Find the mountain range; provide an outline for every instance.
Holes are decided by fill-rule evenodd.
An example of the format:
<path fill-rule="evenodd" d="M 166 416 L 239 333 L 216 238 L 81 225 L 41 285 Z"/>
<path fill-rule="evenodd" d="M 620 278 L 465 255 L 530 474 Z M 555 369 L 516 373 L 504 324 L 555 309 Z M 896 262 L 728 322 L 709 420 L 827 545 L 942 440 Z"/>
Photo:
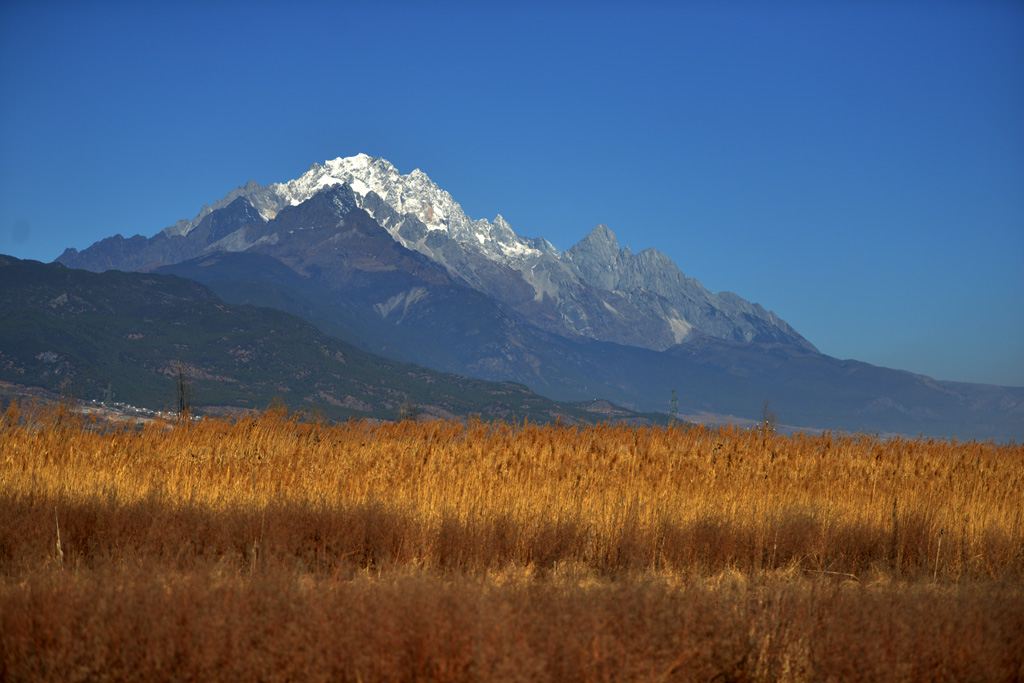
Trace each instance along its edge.
<path fill-rule="evenodd" d="M 299 317 L 271 308 L 226 304 L 202 284 L 175 276 L 114 271 L 95 273 L 0 255 L 0 383 L 44 388 L 54 395 L 89 398 L 156 411 L 177 408 L 180 378 L 186 384 L 192 405 L 204 413 L 235 412 L 281 405 L 336 420 L 357 416 L 384 419 L 416 415 L 449 418 L 476 414 L 489 419 L 578 422 L 605 420 L 649 423 L 651 419 L 605 404 L 572 405 L 550 401 L 517 384 L 473 380 L 379 357 L 327 336 Z"/>
<path fill-rule="evenodd" d="M 523 238 L 499 215 L 493 221 L 469 219 L 456 201 L 418 169 L 404 176 L 388 161 L 361 155 L 314 164 L 296 180 L 263 186 L 251 181 L 152 237 L 109 237 L 80 252 L 69 248 L 57 260 L 65 266 L 100 272 L 112 269 L 178 275 L 204 283 L 226 301 L 279 308 L 302 317 L 329 335 L 374 353 L 471 378 L 517 382 L 556 400 L 608 399 L 637 410 L 666 410 L 675 391 L 680 414 L 728 419 L 758 419 L 768 398 L 781 422 L 798 428 L 860 430 L 968 438 L 1020 439 L 1024 433 L 1024 388 L 944 382 L 905 372 L 825 356 L 776 314 L 731 292 L 712 293 L 654 248 L 633 254 L 603 223 L 562 253 L 543 237 Z"/>

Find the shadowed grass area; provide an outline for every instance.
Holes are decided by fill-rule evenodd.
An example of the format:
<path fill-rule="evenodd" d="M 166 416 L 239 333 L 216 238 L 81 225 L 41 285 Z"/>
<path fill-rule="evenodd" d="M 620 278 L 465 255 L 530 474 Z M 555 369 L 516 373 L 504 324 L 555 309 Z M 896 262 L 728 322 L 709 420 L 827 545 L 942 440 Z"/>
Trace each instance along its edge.
<path fill-rule="evenodd" d="M 49 572 L 0 589 L 2 643 L 7 676 L 14 680 L 484 680 L 709 680 L 717 676 L 732 680 L 1012 680 L 1019 675 L 1024 644 L 1024 597 L 1018 586 L 990 584 L 950 587 L 899 584 L 859 585 L 853 582 L 807 581 L 783 572 L 752 583 L 743 573 L 731 572 L 689 581 L 662 575 L 634 575 L 622 580 L 573 579 L 570 574 L 539 580 L 524 570 L 448 578 L 408 569 L 381 576 L 359 573 L 340 579 L 276 570 L 251 577 L 214 571 L 171 573 L 149 564 L 101 571 Z"/>

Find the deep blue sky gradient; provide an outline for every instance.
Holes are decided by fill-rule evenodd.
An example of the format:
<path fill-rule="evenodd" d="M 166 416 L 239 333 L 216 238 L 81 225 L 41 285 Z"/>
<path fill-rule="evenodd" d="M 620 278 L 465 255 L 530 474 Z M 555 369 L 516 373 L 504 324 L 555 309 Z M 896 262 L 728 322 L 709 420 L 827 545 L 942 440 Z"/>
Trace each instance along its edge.
<path fill-rule="evenodd" d="M 46 261 L 115 233 L 151 235 L 251 179 L 263 184 L 296 178 L 314 162 L 363 152 L 388 159 L 404 174 L 420 167 L 477 219 L 502 214 L 519 234 L 545 237 L 564 250 L 602 221 L 635 251 L 654 246 L 713 291 L 729 290 L 775 311 L 825 353 L 954 380 L 1024 385 L 1024 4 L 1017 2 L 897 2 L 855 2 L 562 4 L 555 8 L 525 2 L 502 9 L 467 3 L 167 3 L 160 9 L 120 3 L 4 2 L 0 10 L 0 252 Z"/>

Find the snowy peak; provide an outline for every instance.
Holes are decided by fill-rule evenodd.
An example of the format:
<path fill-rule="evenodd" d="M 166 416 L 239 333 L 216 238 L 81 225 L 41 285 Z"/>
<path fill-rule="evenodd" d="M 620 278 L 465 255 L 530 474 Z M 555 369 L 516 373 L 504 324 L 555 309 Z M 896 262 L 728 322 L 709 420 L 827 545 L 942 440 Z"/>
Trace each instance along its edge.
<path fill-rule="evenodd" d="M 468 222 L 461 208 L 448 193 L 442 190 L 418 169 L 404 176 L 388 161 L 362 154 L 351 157 L 328 160 L 322 166 L 316 164 L 300 178 L 285 184 L 284 188 L 293 203 L 300 203 L 317 191 L 332 184 L 348 184 L 363 202 L 370 193 L 374 193 L 399 215 L 413 215 L 430 230 L 447 230 L 451 222 Z"/>
<path fill-rule="evenodd" d="M 221 200 L 203 208 L 199 215 L 189 221 L 182 220 L 162 232 L 167 236 L 185 236 L 207 215 L 244 195 L 265 221 L 270 221 L 285 207 L 301 204 L 325 188 L 345 184 L 353 190 L 359 207 L 367 211 L 402 245 L 447 265 L 445 255 L 436 249 L 437 240 L 430 237 L 432 233 L 446 235 L 464 248 L 489 260 L 507 264 L 521 263 L 525 259 L 547 254 L 557 256 L 557 250 L 544 238 L 528 239 L 517 234 L 502 216 L 498 215 L 493 223 L 483 219 L 471 220 L 450 194 L 438 186 L 419 168 L 404 176 L 387 160 L 361 153 L 351 157 L 340 157 L 311 165 L 303 175 L 291 181 L 261 186 L 252 181 L 232 191 Z"/>
<path fill-rule="evenodd" d="M 314 164 L 299 178 L 286 183 L 267 186 L 260 191 L 270 200 L 262 207 L 257 204 L 264 216 L 269 218 L 284 205 L 302 203 L 319 191 L 334 184 L 345 184 L 351 187 L 360 206 L 380 222 L 397 241 L 436 260 L 443 260 L 439 254 L 429 246 L 431 231 L 444 233 L 470 250 L 481 254 L 492 260 L 509 261 L 556 251 L 546 241 L 530 240 L 518 236 L 500 215 L 491 223 L 485 220 L 471 220 L 449 193 L 436 185 L 423 171 L 416 169 L 404 176 L 389 161 L 360 153 L 351 157 L 328 160 L 321 164 Z M 402 229 L 411 218 L 427 230 Z M 382 203 L 388 210 L 383 212 L 379 210 Z"/>

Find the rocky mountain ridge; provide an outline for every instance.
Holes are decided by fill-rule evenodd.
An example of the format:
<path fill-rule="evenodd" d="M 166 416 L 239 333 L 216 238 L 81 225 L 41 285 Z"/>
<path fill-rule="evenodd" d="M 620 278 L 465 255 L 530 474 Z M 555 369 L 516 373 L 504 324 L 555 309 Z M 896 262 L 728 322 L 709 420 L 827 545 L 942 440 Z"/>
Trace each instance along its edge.
<path fill-rule="evenodd" d="M 513 308 L 530 323 L 556 334 L 662 350 L 686 340 L 694 333 L 730 340 L 791 343 L 810 348 L 814 347 L 774 314 L 731 293 L 712 294 L 696 280 L 686 277 L 667 256 L 651 248 L 634 255 L 619 248 L 613 232 L 602 224 L 572 248 L 561 254 L 546 239 L 520 237 L 499 214 L 493 221 L 468 218 L 459 204 L 418 169 L 404 176 L 388 161 L 361 154 L 313 165 L 296 180 L 262 186 L 250 181 L 204 209 L 190 221 L 179 221 L 144 244 L 134 241 L 137 257 L 122 254 L 131 248 L 115 239 L 106 246 L 102 242 L 81 253 L 69 250 L 57 260 L 66 265 L 94 270 L 110 268 L 141 269 L 218 251 L 244 251 L 259 246 L 242 230 L 260 222 L 269 223 L 285 208 L 299 205 L 325 189 L 342 184 L 351 189 L 356 206 L 364 210 L 400 244 L 443 266 L 453 278 Z M 210 228 L 210 221 L 233 206 L 232 230 Z M 238 206 L 239 199 L 247 200 L 249 208 Z M 262 233 L 258 239 L 276 239 Z"/>

